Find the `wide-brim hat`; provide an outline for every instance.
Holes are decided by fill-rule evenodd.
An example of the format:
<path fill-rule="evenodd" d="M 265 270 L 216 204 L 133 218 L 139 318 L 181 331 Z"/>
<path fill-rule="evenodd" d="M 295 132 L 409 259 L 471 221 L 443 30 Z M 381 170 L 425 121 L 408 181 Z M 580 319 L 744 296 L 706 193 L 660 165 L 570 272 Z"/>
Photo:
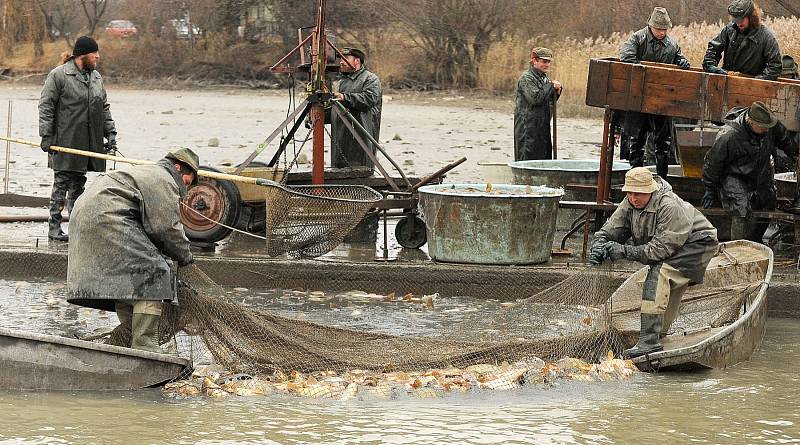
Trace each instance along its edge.
<path fill-rule="evenodd" d="M 362 50 L 355 48 L 350 47 L 346 47 L 341 51 L 343 55 L 351 55 L 358 58 L 361 62 L 363 65 L 365 62 L 366 57 L 365 54 Z"/>
<path fill-rule="evenodd" d="M 793 74 L 798 71 L 798 65 L 794 59 L 791 55 L 786 54 L 782 56 L 782 75 Z"/>
<path fill-rule="evenodd" d="M 200 164 L 198 155 L 188 148 L 180 148 L 180 149 L 170 152 L 165 157 L 165 158 L 185 164 L 194 172 L 195 176 L 192 184 L 196 184 L 198 180 L 197 172 L 198 172 Z"/>
<path fill-rule="evenodd" d="M 778 122 L 778 117 L 768 108 L 764 102 L 757 101 L 752 104 L 747 113 L 748 116 L 752 123 L 764 128 L 773 128 Z"/>
<path fill-rule="evenodd" d="M 649 170 L 643 167 L 635 167 L 628 171 L 625 176 L 625 182 L 622 191 L 626 192 L 641 193 L 652 193 L 659 189 L 659 187 L 653 176 L 653 173 Z"/>

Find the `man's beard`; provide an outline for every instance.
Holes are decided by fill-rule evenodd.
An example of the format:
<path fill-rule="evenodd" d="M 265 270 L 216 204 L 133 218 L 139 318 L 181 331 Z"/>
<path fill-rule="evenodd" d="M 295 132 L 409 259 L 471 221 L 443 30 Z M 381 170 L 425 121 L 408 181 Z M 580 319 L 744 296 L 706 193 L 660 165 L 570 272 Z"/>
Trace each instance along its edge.
<path fill-rule="evenodd" d="M 95 62 L 85 55 L 82 59 L 82 61 L 83 69 L 88 72 L 90 72 L 96 69 L 96 65 Z"/>

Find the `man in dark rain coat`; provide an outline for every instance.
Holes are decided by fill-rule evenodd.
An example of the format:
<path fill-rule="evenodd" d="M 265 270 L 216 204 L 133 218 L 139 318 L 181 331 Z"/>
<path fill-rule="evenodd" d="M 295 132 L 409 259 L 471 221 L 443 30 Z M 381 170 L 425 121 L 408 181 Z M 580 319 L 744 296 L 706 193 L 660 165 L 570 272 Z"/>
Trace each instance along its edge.
<path fill-rule="evenodd" d="M 552 116 L 553 101 L 558 99 L 563 91 L 560 81 L 548 79 L 546 72 L 550 69 L 553 54 L 550 49 L 540 47 L 532 49 L 530 68 L 522 74 L 517 84 L 514 119 L 514 157 L 516 161 L 552 159 L 553 151 L 550 123 Z"/>
<path fill-rule="evenodd" d="M 703 201 L 703 208 L 722 207 L 732 215 L 731 224 L 731 239 L 745 239 L 761 242 L 768 224 L 764 222 L 757 222 L 752 219 L 752 210 L 774 210 L 777 203 L 774 175 L 771 158 L 775 156 L 778 148 L 795 156 L 797 148 L 788 131 L 778 120 L 774 113 L 762 102 L 754 102 L 750 108 L 738 107 L 731 110 L 726 117 L 725 125 L 717 136 L 713 145 L 705 155 L 702 177 L 705 190 Z"/>
<path fill-rule="evenodd" d="M 661 7 L 656 7 L 649 18 L 647 26 L 632 34 L 630 38 L 622 45 L 620 57 L 620 61 L 628 63 L 638 63 L 645 61 L 676 65 L 683 69 L 688 69 L 690 65 L 677 43 L 667 35 L 668 30 L 672 28 L 672 23 L 667 10 Z M 666 179 L 668 171 L 669 159 L 672 143 L 672 123 L 670 117 L 628 111 L 626 116 L 622 135 L 629 140 L 629 159 L 632 167 L 640 167 L 644 165 L 645 146 L 649 132 L 653 134 L 655 150 L 657 173 L 660 177 Z"/>
<path fill-rule="evenodd" d="M 73 148 L 100 153 L 106 153 L 116 148 L 116 132 L 102 78 L 96 69 L 100 56 L 97 44 L 91 37 L 83 36 L 77 39 L 72 52 L 61 65 L 52 70 L 47 76 L 39 103 L 39 131 L 42 151 L 48 152 L 48 167 L 54 170 L 54 181 L 49 206 L 48 237 L 53 240 L 67 241 L 68 237 L 61 229 L 62 211 L 65 207 L 69 213 L 84 189 L 87 171 L 105 172 L 105 160 L 49 151 L 51 145 Z"/>
<path fill-rule="evenodd" d="M 782 71 L 781 54 L 778 43 L 772 31 L 761 23 L 762 15 L 761 9 L 751 0 L 734 0 L 727 9 L 733 20 L 723 28 L 717 37 L 710 41 L 703 62 L 703 67 L 705 71 L 718 74 L 727 74 L 740 73 L 761 79 L 776 80 Z M 717 66 L 721 58 L 723 63 L 721 68 Z"/>
<path fill-rule="evenodd" d="M 176 281 L 175 264 L 182 266 L 190 264 L 193 259 L 180 217 L 180 201 L 185 196 L 187 187 L 197 181 L 198 156 L 189 149 L 181 149 L 171 153 L 154 165 L 137 166 L 127 170 L 120 170 L 98 177 L 75 205 L 70 221 L 71 237 L 69 248 L 67 285 L 69 303 L 116 312 L 122 326 L 130 326 L 132 341 L 126 347 L 160 353 L 158 330 L 163 301 L 173 300 L 176 295 Z"/>
<path fill-rule="evenodd" d="M 344 60 L 340 61 L 341 78 L 338 84 L 338 90 L 334 95 L 340 102 L 376 141 L 379 141 L 382 106 L 382 88 L 378 76 L 364 68 L 365 60 L 365 55 L 363 51 L 353 48 L 344 48 L 342 52 L 344 56 L 355 69 L 349 66 Z M 355 167 L 364 167 L 375 168 L 372 161 L 336 113 L 331 113 L 332 166 L 336 168 Z M 375 154 L 376 149 L 363 134 L 361 138 Z"/>

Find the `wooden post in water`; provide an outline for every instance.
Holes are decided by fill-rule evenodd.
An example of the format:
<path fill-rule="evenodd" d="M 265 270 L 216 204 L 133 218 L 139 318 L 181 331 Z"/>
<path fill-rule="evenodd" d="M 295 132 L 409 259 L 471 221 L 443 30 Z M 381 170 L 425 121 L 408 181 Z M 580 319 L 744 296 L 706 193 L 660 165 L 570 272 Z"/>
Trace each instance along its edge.
<path fill-rule="evenodd" d="M 10 148 L 11 142 L 6 140 L 5 166 L 4 187 L 4 194 L 9 194 L 9 185 L 10 163 Z M 13 105 L 13 101 L 9 100 L 8 104 L 7 127 L 7 137 L 11 138 L 12 125 Z"/>

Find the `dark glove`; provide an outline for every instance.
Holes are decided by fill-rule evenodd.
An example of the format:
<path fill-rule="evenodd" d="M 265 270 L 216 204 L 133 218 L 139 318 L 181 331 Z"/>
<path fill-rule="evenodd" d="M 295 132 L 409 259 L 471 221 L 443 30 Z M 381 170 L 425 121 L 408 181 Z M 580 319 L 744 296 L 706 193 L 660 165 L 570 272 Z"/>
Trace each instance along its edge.
<path fill-rule="evenodd" d="M 704 209 L 721 207 L 721 204 L 718 198 L 718 195 L 716 190 L 709 189 L 705 189 L 705 191 L 702 200 L 702 205 Z"/>
<path fill-rule="evenodd" d="M 680 60 L 679 61 L 677 64 L 681 69 L 686 70 L 690 68 L 690 64 L 688 60 L 684 58 Z"/>
<path fill-rule="evenodd" d="M 610 241 L 604 245 L 606 252 L 606 257 L 612 260 L 619 260 L 627 258 L 625 246 L 619 243 L 614 241 Z"/>
<path fill-rule="evenodd" d="M 603 245 L 594 246 L 591 250 L 589 260 L 589 264 L 593 266 L 597 266 L 601 264 L 606 258 L 606 250 L 603 243 Z"/>
<path fill-rule="evenodd" d="M 115 154 L 117 149 L 117 145 L 115 135 L 109 135 L 108 140 L 105 144 L 105 146 L 104 146 L 106 154 L 110 154 L 113 155 Z"/>
<path fill-rule="evenodd" d="M 729 73 L 725 70 L 716 66 L 710 65 L 705 65 L 704 67 L 704 71 L 715 74 L 719 74 L 726 75 Z"/>
<path fill-rule="evenodd" d="M 180 267 L 185 267 L 190 265 L 194 263 L 194 259 L 193 255 L 190 254 L 189 258 L 186 260 L 178 263 Z"/>
<path fill-rule="evenodd" d="M 49 136 L 45 136 L 41 138 L 41 141 L 40 146 L 43 152 L 48 153 L 50 152 L 50 148 L 52 144 L 51 137 Z"/>

